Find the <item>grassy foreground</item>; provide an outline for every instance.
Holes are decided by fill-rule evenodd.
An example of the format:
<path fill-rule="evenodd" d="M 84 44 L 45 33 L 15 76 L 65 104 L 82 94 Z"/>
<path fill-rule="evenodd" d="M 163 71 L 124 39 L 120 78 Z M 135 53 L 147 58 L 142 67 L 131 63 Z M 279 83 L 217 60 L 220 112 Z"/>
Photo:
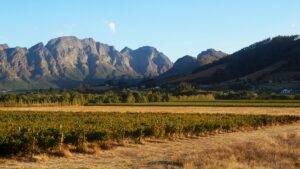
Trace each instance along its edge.
<path fill-rule="evenodd" d="M 243 128 L 254 128 L 278 124 L 286 124 L 298 121 L 300 120 L 300 116 L 279 116 L 257 115 L 210 114 L 180 114 L 158 113 L 123 113 L 73 112 L 2 112 L 0 114 L 0 156 L 23 155 L 34 153 L 50 152 L 56 150 L 63 145 L 71 145 L 79 150 L 87 143 L 94 143 L 93 146 L 107 147 L 107 142 L 121 142 L 122 140 L 129 139 L 138 143 L 142 139 L 150 137 L 157 138 L 168 138 L 185 135 L 186 136 L 208 134 L 217 131 L 230 131 Z"/>
<path fill-rule="evenodd" d="M 265 134 L 261 134 L 259 138 L 254 139 L 250 139 L 246 141 L 231 143 L 225 146 L 217 146 L 212 149 L 195 152 L 191 152 L 173 157 L 173 159 L 167 161 L 152 163 L 156 168 L 164 168 L 193 169 L 222 169 L 242 168 L 245 169 L 255 168 L 268 169 L 280 169 L 284 168 L 293 169 L 298 169 L 300 166 L 300 150 L 300 130 L 291 132 L 279 133 L 274 132 L 272 136 Z"/>

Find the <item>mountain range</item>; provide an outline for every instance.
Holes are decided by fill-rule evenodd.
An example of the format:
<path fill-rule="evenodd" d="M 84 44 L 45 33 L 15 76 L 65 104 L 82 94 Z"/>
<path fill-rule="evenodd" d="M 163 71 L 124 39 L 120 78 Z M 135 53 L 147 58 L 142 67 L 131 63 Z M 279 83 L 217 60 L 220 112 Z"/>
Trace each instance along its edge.
<path fill-rule="evenodd" d="M 160 75 L 170 69 L 173 65 L 169 58 L 155 48 L 147 46 L 133 50 L 126 47 L 120 51 L 117 50 L 112 46 L 97 42 L 90 38 L 80 40 L 72 35 L 67 37 L 61 37 L 50 40 L 46 45 L 39 43 L 28 49 L 19 47 L 11 48 L 5 44 L 0 46 L 0 88 L 13 90 L 16 89 L 27 89 L 57 87 L 64 88 L 73 87 L 81 83 L 92 84 L 97 84 L 110 79 L 132 79 L 149 78 Z"/>
<path fill-rule="evenodd" d="M 300 38 L 297 34 L 293 36 L 278 36 L 273 38 L 269 38 L 246 47 L 234 53 L 221 58 L 213 62 L 196 68 L 190 73 L 184 75 L 167 77 L 158 79 L 151 83 L 162 84 L 178 83 L 185 81 L 201 84 L 208 84 L 229 83 L 241 81 L 254 82 L 261 82 L 259 83 L 274 81 L 278 82 L 289 81 L 300 81 Z"/>
<path fill-rule="evenodd" d="M 103 83 L 108 80 L 143 80 L 155 85 L 174 84 L 185 81 L 201 84 L 211 84 L 241 81 L 259 82 L 266 81 L 281 81 L 300 80 L 300 39 L 298 35 L 293 36 L 280 36 L 266 39 L 251 45 L 231 54 L 227 54 L 223 52 L 213 49 L 209 49 L 200 53 L 197 57 L 187 56 L 180 58 L 173 64 L 168 57 L 154 47 L 146 46 L 134 50 L 127 47 L 119 51 L 112 46 L 95 41 L 91 38 L 81 39 L 71 36 L 61 37 L 50 40 L 46 45 L 39 43 L 28 49 L 19 47 L 11 48 L 5 44 L 0 45 L 0 89 L 4 90 L 18 90 L 52 88 L 71 88 L 83 84 L 97 85 Z"/>
<path fill-rule="evenodd" d="M 207 49 L 207 50 L 200 53 L 197 57 L 198 58 L 191 56 L 187 55 L 183 57 L 178 59 L 174 64 L 172 68 L 161 75 L 160 74 L 160 78 L 171 77 L 179 76 L 182 75 L 186 75 L 192 73 L 195 69 L 200 67 L 214 62 L 226 56 L 227 56 L 227 54 L 221 51 L 217 51 L 214 49 Z"/>

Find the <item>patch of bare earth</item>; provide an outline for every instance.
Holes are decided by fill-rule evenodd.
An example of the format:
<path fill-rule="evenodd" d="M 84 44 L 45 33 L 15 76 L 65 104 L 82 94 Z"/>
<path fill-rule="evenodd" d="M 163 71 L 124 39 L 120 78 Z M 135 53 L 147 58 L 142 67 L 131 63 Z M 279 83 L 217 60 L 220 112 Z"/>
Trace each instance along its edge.
<path fill-rule="evenodd" d="M 209 113 L 244 114 L 257 114 L 280 115 L 300 115 L 300 108 L 288 108 L 280 107 L 282 108 L 274 107 L 210 107 L 188 106 L 56 106 L 54 107 L 0 107 L 0 111 L 39 111 L 43 112 L 47 111 L 56 112 L 60 111 L 67 112 L 118 112 L 123 113 L 128 112 L 132 112 L 149 113 L 147 112 L 156 113 Z"/>
<path fill-rule="evenodd" d="M 98 155 L 77 154 L 73 152 L 71 156 L 65 157 L 50 157 L 32 162 L 28 161 L 21 161 L 9 159 L 0 159 L 0 168 L 6 169 L 11 168 L 33 169 L 54 168 L 72 168 L 76 169 L 83 168 L 100 168 L 110 169 L 143 168 L 235 168 L 299 168 L 300 148 L 300 123 L 282 126 L 275 126 L 258 130 L 220 134 L 196 138 L 179 138 L 172 140 L 161 140 L 143 141 L 143 144 L 126 144 L 107 151 L 100 151 Z"/>

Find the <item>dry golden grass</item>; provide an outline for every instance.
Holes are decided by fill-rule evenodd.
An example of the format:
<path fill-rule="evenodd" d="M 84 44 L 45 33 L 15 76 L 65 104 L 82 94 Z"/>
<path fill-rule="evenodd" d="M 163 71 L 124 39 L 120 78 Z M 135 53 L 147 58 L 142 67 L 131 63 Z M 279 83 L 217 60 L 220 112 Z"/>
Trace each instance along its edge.
<path fill-rule="evenodd" d="M 40 154 L 38 155 L 34 155 L 32 158 L 33 161 L 36 162 L 44 162 L 49 160 L 49 158 L 47 154 Z"/>
<path fill-rule="evenodd" d="M 271 169 L 284 169 L 282 168 L 295 169 L 300 168 L 300 132 L 295 132 L 291 133 L 281 133 L 280 135 L 273 137 L 267 137 L 263 139 L 249 141 L 238 144 L 234 144 L 224 147 L 219 147 L 213 150 L 208 150 L 200 152 L 187 154 L 173 159 L 175 160 L 166 162 L 160 167 L 164 168 L 168 168 L 172 167 L 188 169 L 196 169 L 200 168 L 207 169 Z"/>
<path fill-rule="evenodd" d="M 96 155 L 100 153 L 100 149 L 98 145 L 99 144 L 93 143 L 83 143 L 83 144 L 78 147 L 77 146 L 76 152 L 87 154 L 94 154 Z"/>
<path fill-rule="evenodd" d="M 66 146 L 61 146 L 60 148 L 56 150 L 51 153 L 49 154 L 51 154 L 58 157 L 71 157 L 72 155 L 72 153 L 70 151 L 70 147 Z"/>
<path fill-rule="evenodd" d="M 268 107 L 206 107 L 188 106 L 184 107 L 176 106 L 56 106 L 54 107 L 0 107 L 0 111 L 48 111 L 55 112 L 59 111 L 68 112 L 119 112 L 123 113 L 128 112 L 141 112 L 139 113 L 151 112 L 156 113 L 154 112 L 179 113 L 220 113 L 243 114 L 258 114 L 281 115 L 300 115 L 300 108 Z"/>

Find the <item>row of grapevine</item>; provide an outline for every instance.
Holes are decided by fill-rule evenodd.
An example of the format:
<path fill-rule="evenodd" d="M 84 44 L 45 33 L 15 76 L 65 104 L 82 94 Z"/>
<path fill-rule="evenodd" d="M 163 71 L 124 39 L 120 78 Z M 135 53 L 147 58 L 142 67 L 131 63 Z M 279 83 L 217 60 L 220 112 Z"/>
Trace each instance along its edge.
<path fill-rule="evenodd" d="M 187 114 L 145 113 L 141 114 L 137 113 L 107 113 L 59 112 L 0 112 L 0 156 L 18 155 L 45 152 L 58 148 L 61 144 L 79 146 L 88 142 L 98 143 L 100 144 L 106 141 L 119 141 L 124 139 L 139 140 L 150 137 L 157 138 L 167 138 L 181 136 L 189 136 L 193 135 L 197 136 L 213 132 L 217 130 L 228 131 L 246 127 L 250 127 L 254 128 L 264 126 L 289 123 L 299 121 L 300 117 L 296 116 L 279 116 L 257 115 L 210 114 Z"/>

